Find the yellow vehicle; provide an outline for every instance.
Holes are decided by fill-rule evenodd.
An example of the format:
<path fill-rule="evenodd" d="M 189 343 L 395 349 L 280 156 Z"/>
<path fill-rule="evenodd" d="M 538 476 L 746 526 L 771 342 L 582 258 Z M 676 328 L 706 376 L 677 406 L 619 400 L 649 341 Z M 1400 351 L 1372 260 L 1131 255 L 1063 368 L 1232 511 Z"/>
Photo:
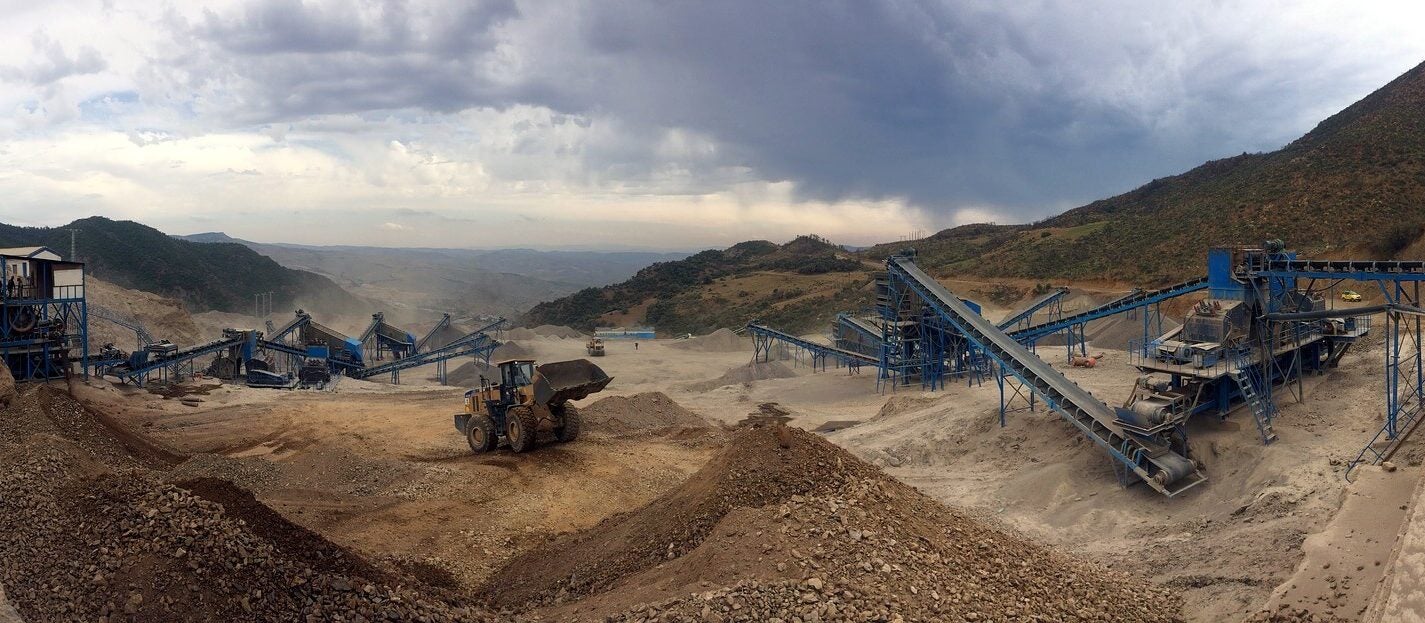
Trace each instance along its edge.
<path fill-rule="evenodd" d="M 481 376 L 481 387 L 464 392 L 464 412 L 454 415 L 455 427 L 465 436 L 472 451 L 476 454 L 495 450 L 502 441 L 514 452 L 519 453 L 533 448 L 542 424 L 552 431 L 557 442 L 569 442 L 577 438 L 581 425 L 578 409 L 567 403 L 601 391 L 613 380 L 602 369 L 586 359 L 557 362 L 536 366 L 533 359 L 514 359 L 496 363 L 501 376 L 497 384 Z"/>
<path fill-rule="evenodd" d="M 603 339 L 599 337 L 592 337 L 586 343 L 586 351 L 588 355 L 597 357 L 605 355 L 605 347 Z"/>
<path fill-rule="evenodd" d="M 1362 295 L 1352 290 L 1343 290 L 1340 296 L 1342 301 L 1351 302 L 1359 302 L 1363 300 Z"/>

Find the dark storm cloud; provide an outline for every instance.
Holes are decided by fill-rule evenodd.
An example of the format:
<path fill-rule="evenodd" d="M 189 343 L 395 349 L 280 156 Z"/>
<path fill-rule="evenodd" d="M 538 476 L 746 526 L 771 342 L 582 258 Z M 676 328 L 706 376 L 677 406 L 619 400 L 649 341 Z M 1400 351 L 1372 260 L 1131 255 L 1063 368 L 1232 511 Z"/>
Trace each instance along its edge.
<path fill-rule="evenodd" d="M 290 0 L 268 0 L 230 14 L 209 13 L 191 30 L 201 44 L 189 71 L 241 94 L 235 117 L 249 122 L 280 121 L 331 113 L 368 113 L 404 109 L 450 112 L 479 107 L 542 106 L 586 123 L 616 126 L 619 140 L 582 148 L 589 169 L 634 179 L 660 166 L 654 145 L 672 129 L 711 139 L 717 149 L 686 164 L 698 183 L 722 184 L 727 170 L 750 171 L 756 179 L 794 182 L 802 197 L 819 200 L 900 198 L 931 211 L 990 205 L 1013 218 L 1033 218 L 1185 169 L 1208 158 L 1278 146 L 1301 129 L 1288 111 L 1334 77 L 1310 53 L 1277 60 L 1276 74 L 1265 72 L 1238 48 L 1242 42 L 1181 31 L 1194 25 L 1193 15 L 1156 24 L 1139 18 L 1134 2 L 1079 8 L 1079 4 L 985 5 L 904 0 L 828 2 L 649 2 L 614 0 L 572 4 L 498 1 L 405 4 L 396 1 L 336 7 Z"/>

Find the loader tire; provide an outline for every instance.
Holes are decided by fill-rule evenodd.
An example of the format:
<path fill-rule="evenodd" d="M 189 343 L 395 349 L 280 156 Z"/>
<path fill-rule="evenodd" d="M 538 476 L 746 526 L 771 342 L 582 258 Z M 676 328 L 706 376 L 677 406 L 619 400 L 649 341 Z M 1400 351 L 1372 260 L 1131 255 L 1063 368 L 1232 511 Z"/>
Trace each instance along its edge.
<path fill-rule="evenodd" d="M 579 436 L 582 423 L 581 416 L 578 409 L 571 405 L 567 405 L 563 408 L 561 425 L 555 429 L 556 439 L 561 443 L 565 443 L 573 441 Z"/>
<path fill-rule="evenodd" d="M 486 414 L 472 416 L 466 425 L 466 436 L 469 446 L 473 453 L 479 454 L 491 451 L 497 447 L 498 439 L 493 420 Z"/>
<path fill-rule="evenodd" d="M 534 448 L 537 434 L 538 419 L 533 409 L 527 406 L 515 406 L 509 408 L 506 413 L 506 437 L 511 451 L 518 453 L 526 451 Z"/>

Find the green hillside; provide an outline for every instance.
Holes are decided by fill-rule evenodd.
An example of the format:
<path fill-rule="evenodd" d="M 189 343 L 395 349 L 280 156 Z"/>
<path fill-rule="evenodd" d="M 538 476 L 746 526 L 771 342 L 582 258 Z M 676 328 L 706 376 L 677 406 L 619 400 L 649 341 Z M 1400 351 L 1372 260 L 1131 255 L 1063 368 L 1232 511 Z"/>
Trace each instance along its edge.
<path fill-rule="evenodd" d="M 47 245 L 65 256 L 69 255 L 72 229 L 76 231 L 75 238 L 79 260 L 86 262 L 90 274 L 124 287 L 152 292 L 181 300 L 194 312 L 217 310 L 252 313 L 254 293 L 273 291 L 274 309 L 281 310 L 300 304 L 311 306 L 355 306 L 360 304 L 354 297 L 326 278 L 312 273 L 288 269 L 240 244 L 206 244 L 175 239 L 153 228 L 130 221 L 116 221 L 102 217 L 90 217 L 56 228 L 20 227 L 0 224 L 0 247 Z"/>
<path fill-rule="evenodd" d="M 920 265 L 940 277 L 1110 281 L 1152 286 L 1203 274 L 1209 247 L 1256 244 L 1278 237 L 1309 257 L 1390 258 L 1425 254 L 1425 67 L 1424 63 L 1315 127 L 1310 133 L 1271 153 L 1243 154 L 1209 162 L 1182 174 L 1152 181 L 1128 193 L 1097 201 L 1035 224 L 1013 225 L 974 224 L 948 229 L 914 243 Z M 858 252 L 859 266 L 832 246 L 811 236 L 782 247 L 763 241 L 744 242 L 722 251 L 705 251 L 682 261 L 655 264 L 625 283 L 593 289 L 537 306 L 527 316 L 532 321 L 590 327 L 601 321 L 649 322 L 665 332 L 704 331 L 760 317 L 795 332 L 819 329 L 837 311 L 863 307 L 869 299 L 865 287 L 880 262 L 909 243 L 886 243 Z M 842 280 L 806 284 L 800 270 L 841 271 Z"/>
<path fill-rule="evenodd" d="M 537 305 L 524 316 L 525 324 L 560 324 L 588 330 L 601 324 L 650 323 L 665 333 L 703 332 L 726 326 L 738 326 L 759 317 L 794 330 L 809 328 L 823 319 L 821 310 L 863 298 L 857 289 L 870 281 L 871 264 L 816 236 L 802 236 L 781 246 L 764 240 L 743 242 L 723 250 L 706 250 L 682 260 L 654 263 L 623 283 L 597 288 L 587 288 L 569 296 Z"/>
<path fill-rule="evenodd" d="M 947 230 L 915 245 L 926 262 L 948 273 L 1036 278 L 1108 279 L 1148 284 L 1202 273 L 1208 247 L 1255 243 L 1280 237 L 1293 248 L 1314 257 L 1393 258 L 1414 244 L 1425 230 L 1425 67 L 1424 63 L 1315 127 L 1312 131 L 1279 150 L 1261 154 L 1244 154 L 1207 163 L 1180 175 L 1156 180 L 1130 192 L 1086 205 L 1028 227 L 977 225 Z M 868 251 L 868 257 L 882 258 L 899 245 L 882 245 Z"/>

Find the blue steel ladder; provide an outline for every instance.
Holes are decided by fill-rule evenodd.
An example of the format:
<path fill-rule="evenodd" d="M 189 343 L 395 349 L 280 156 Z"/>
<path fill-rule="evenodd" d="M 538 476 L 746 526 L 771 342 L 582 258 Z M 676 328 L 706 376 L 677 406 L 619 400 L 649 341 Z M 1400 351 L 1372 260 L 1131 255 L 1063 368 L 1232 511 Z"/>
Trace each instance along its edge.
<path fill-rule="evenodd" d="M 1269 444 L 1278 439 L 1271 422 L 1278 412 L 1273 401 L 1266 397 L 1264 381 L 1256 366 L 1249 361 L 1250 349 L 1242 348 L 1236 354 L 1234 366 L 1229 375 L 1237 384 L 1241 397 L 1252 413 L 1255 422 L 1264 444 Z"/>

